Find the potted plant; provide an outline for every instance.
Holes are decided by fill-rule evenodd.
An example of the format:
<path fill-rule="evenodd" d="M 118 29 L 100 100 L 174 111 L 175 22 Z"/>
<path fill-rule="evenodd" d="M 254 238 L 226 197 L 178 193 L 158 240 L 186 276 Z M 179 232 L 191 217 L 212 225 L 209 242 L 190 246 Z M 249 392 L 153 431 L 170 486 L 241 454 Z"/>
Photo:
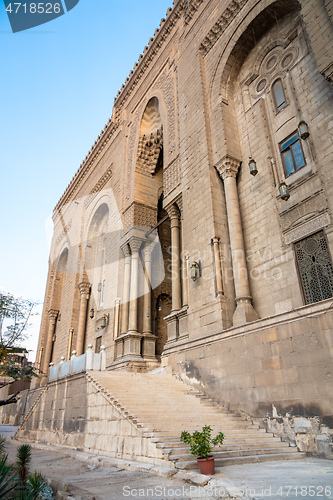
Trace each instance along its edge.
<path fill-rule="evenodd" d="M 218 445 L 222 445 L 224 440 L 224 434 L 220 431 L 215 438 L 211 438 L 212 428 L 206 425 L 202 429 L 202 431 L 194 431 L 192 434 L 187 431 L 183 431 L 181 434 L 181 441 L 189 445 L 191 455 L 196 455 L 199 468 L 201 473 L 206 475 L 210 475 L 214 474 L 215 465 L 214 462 L 214 458 L 211 454 L 212 445 L 216 446 Z"/>

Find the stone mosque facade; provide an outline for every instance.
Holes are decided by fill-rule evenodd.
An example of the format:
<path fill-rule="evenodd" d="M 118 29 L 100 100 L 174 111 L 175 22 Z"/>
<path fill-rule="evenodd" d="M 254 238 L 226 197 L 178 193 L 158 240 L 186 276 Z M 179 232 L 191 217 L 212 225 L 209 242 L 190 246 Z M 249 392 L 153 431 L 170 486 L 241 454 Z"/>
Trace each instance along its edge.
<path fill-rule="evenodd" d="M 51 369 L 91 350 L 95 356 L 102 350 L 106 371 L 140 373 L 159 371 L 176 376 L 229 408 L 278 425 L 279 419 L 296 417 L 333 428 L 333 224 L 333 1 L 326 0 L 175 0 L 115 98 L 112 116 L 61 197 L 53 213 L 54 231 L 36 363 L 43 373 L 35 388 L 44 388 Z"/>

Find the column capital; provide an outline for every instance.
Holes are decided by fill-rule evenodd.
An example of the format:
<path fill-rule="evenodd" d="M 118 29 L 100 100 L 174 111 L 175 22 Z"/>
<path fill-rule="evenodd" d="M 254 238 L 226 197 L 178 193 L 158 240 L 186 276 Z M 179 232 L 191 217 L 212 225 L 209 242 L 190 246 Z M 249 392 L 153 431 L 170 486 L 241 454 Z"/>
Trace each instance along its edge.
<path fill-rule="evenodd" d="M 129 241 L 129 245 L 132 253 L 132 258 L 133 257 L 133 253 L 134 254 L 138 253 L 143 241 L 142 239 L 136 236 L 131 236 Z"/>
<path fill-rule="evenodd" d="M 240 167 L 241 163 L 240 161 L 228 155 L 227 155 L 221 159 L 215 166 L 215 167 L 219 174 L 222 179 L 224 180 L 229 177 L 231 177 L 236 178 L 238 171 Z"/>
<path fill-rule="evenodd" d="M 56 320 L 58 316 L 59 312 L 58 310 L 51 309 L 48 311 L 49 317 L 49 319 L 52 320 Z"/>
<path fill-rule="evenodd" d="M 172 203 L 174 204 L 170 205 L 164 209 L 167 211 L 172 224 L 175 221 L 179 222 L 180 218 L 180 213 L 179 209 L 176 204 Z"/>
<path fill-rule="evenodd" d="M 130 256 L 131 254 L 130 247 L 128 242 L 124 243 L 121 247 L 121 248 L 125 258 Z"/>
<path fill-rule="evenodd" d="M 80 291 L 81 296 L 90 292 L 90 283 L 82 282 L 78 285 L 78 287 Z"/>
<path fill-rule="evenodd" d="M 144 259 L 145 261 L 150 258 L 153 250 L 155 246 L 155 244 L 151 244 L 151 242 L 149 242 L 145 244 L 142 250 L 143 251 Z"/>

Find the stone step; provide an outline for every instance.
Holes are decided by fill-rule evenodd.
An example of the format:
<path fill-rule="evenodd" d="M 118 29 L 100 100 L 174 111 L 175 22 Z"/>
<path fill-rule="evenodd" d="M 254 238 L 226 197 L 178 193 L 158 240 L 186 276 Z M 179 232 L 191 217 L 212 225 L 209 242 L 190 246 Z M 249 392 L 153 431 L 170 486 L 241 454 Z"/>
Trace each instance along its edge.
<path fill-rule="evenodd" d="M 189 430 L 202 430 L 202 424 L 197 422 L 199 420 L 187 420 L 174 422 L 172 423 L 168 420 L 160 420 L 156 418 L 151 420 L 145 419 L 139 419 L 143 424 L 157 428 L 165 428 L 166 426 L 170 429 L 179 428 Z M 217 428 L 223 432 L 232 429 L 244 429 L 265 430 L 259 428 L 259 425 L 255 425 L 243 423 L 227 423 L 219 421 L 215 422 L 209 422 L 213 432 L 218 432 Z"/>
<path fill-rule="evenodd" d="M 244 449 L 242 450 L 236 450 L 214 451 L 213 454 L 216 460 L 237 457 L 242 457 L 258 455 L 263 455 L 263 449 Z M 276 448 L 265 448 L 265 454 L 280 454 L 297 453 L 297 449 L 293 448 L 285 446 L 285 447 L 277 450 Z M 178 461 L 182 462 L 187 461 L 193 461 L 193 456 L 188 453 L 187 454 L 183 454 L 168 456 L 174 461 Z"/>
<path fill-rule="evenodd" d="M 189 414 L 193 411 L 198 411 L 203 412 L 207 414 L 217 415 L 221 413 L 227 416 L 227 415 L 219 411 L 214 407 L 200 403 L 196 404 L 192 402 L 189 403 L 185 402 L 183 398 L 175 399 L 159 399 L 158 397 L 154 397 L 154 394 L 149 396 L 153 399 L 149 403 L 149 407 L 158 409 L 162 407 L 171 411 L 176 403 L 181 412 L 183 407 L 185 409 L 183 413 L 187 413 Z M 114 399 L 118 399 L 125 403 L 130 404 L 140 408 L 139 396 L 131 398 L 119 395 L 109 390 L 105 392 L 108 392 Z"/>
<path fill-rule="evenodd" d="M 226 436 L 225 441 L 224 439 L 224 444 L 233 445 L 240 445 L 246 443 L 255 443 L 260 441 L 261 443 L 266 442 L 264 443 L 275 442 L 281 442 L 280 438 L 275 437 L 268 433 L 258 436 L 254 436 L 256 435 L 250 436 L 246 435 L 238 437 L 234 437 Z M 185 445 L 180 441 L 180 436 L 154 436 L 154 442 L 168 446 L 172 446 L 180 444 L 183 446 Z"/>
<path fill-rule="evenodd" d="M 306 453 L 299 453 L 268 454 L 256 455 L 251 455 L 243 457 L 239 457 L 220 459 L 215 460 L 215 467 L 223 467 L 227 465 L 239 465 L 251 463 L 259 463 L 271 461 L 284 460 L 294 460 L 301 459 L 306 457 Z M 176 461 L 175 468 L 185 470 L 198 469 L 198 466 L 196 460 L 189 461 L 177 462 Z"/>
<path fill-rule="evenodd" d="M 256 439 L 262 435 L 267 435 L 268 437 L 272 437 L 272 434 L 266 433 L 265 429 L 235 429 L 237 428 L 228 430 L 228 438 L 235 437 L 243 439 L 246 438 L 251 438 L 251 437 Z M 170 429 L 166 428 L 153 429 L 153 426 L 149 432 L 153 432 L 156 437 L 163 437 L 161 436 L 173 438 L 180 441 L 180 435 L 184 428 L 179 428 L 177 433 L 177 428 Z M 197 430 L 189 428 L 190 431 Z M 198 428 L 201 429 L 200 425 Z"/>
<path fill-rule="evenodd" d="M 129 420 L 135 424 L 144 438 L 148 438 L 156 447 L 168 463 L 173 462 L 176 468 L 197 469 L 197 462 L 189 453 L 189 448 L 180 441 L 181 432 L 185 430 L 192 432 L 196 430 L 201 430 L 204 425 L 211 425 L 213 437 L 221 430 L 226 436 L 222 447 L 214 449 L 216 467 L 232 463 L 248 463 L 294 457 L 299 458 L 303 454 L 297 453 L 297 449 L 290 446 L 259 427 L 258 423 L 252 422 L 250 418 L 236 412 L 229 412 L 210 397 L 201 395 L 197 390 L 192 391 L 182 382 L 174 379 L 170 376 L 158 375 L 140 374 L 125 372 L 92 372 L 87 376 L 95 385 L 123 414 Z M 147 394 L 146 399 L 142 396 Z"/>
<path fill-rule="evenodd" d="M 226 418 L 223 414 L 203 412 L 197 409 L 196 411 L 190 411 L 187 413 L 180 413 L 176 415 L 174 411 L 160 406 L 156 407 L 153 406 L 149 407 L 149 411 L 144 411 L 137 405 L 131 404 L 126 401 L 122 401 L 121 404 L 122 406 L 127 408 L 127 411 L 136 412 L 136 416 L 140 414 L 143 418 L 156 419 L 164 418 L 165 419 L 170 419 L 178 421 L 185 420 L 196 420 L 205 421 L 210 423 L 215 422 L 236 423 L 234 422 L 244 423 L 252 425 L 257 425 L 251 423 L 251 421 L 241 419 L 233 418 Z"/>
<path fill-rule="evenodd" d="M 231 444 L 226 444 L 224 440 L 223 449 L 227 451 L 242 450 L 260 449 L 275 448 L 277 451 L 278 449 L 288 447 L 288 445 L 281 441 L 273 442 L 269 441 L 265 442 L 245 443 Z M 162 449 L 162 452 L 171 455 L 179 455 L 189 453 L 189 447 L 181 443 L 175 443 L 171 446 L 165 443 L 157 443 L 156 446 Z M 219 452 L 221 448 L 212 447 L 212 453 Z M 293 448 L 297 451 L 296 447 Z"/>

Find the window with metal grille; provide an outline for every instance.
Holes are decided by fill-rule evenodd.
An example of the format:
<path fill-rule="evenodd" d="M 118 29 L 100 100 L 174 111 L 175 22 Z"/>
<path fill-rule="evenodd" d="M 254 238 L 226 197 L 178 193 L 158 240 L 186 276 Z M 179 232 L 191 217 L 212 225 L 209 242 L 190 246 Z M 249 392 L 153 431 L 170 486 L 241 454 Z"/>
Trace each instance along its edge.
<path fill-rule="evenodd" d="M 319 232 L 300 241 L 295 244 L 295 248 L 298 266 L 306 303 L 308 304 L 318 302 L 333 297 L 333 268 L 330 254 L 326 238 L 323 231 Z"/>

